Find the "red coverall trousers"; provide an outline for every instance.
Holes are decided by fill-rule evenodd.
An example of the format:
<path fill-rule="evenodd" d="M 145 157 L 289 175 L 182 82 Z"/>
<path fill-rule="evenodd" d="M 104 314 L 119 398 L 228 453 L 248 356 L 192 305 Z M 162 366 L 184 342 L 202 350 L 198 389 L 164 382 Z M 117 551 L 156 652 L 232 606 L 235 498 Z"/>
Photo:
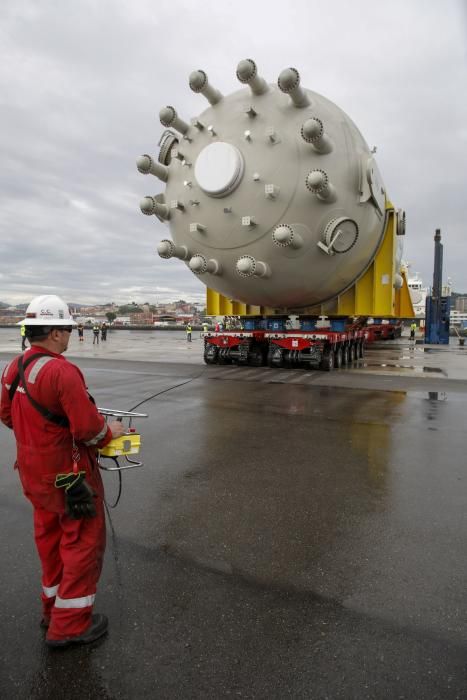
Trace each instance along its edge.
<path fill-rule="evenodd" d="M 0 419 L 14 431 L 17 443 L 17 459 L 16 463 L 25 495 L 33 503 L 35 540 L 42 566 L 42 599 L 44 620 L 50 621 L 47 637 L 51 639 L 62 639 L 79 635 L 89 627 L 97 585 L 101 571 L 105 546 L 105 516 L 103 504 L 103 486 L 96 459 L 96 448 L 105 445 L 111 438 L 111 432 L 88 395 L 80 369 L 60 356 L 34 346 L 23 355 L 24 360 L 34 353 L 43 355 L 29 365 L 25 371 L 28 391 L 38 403 L 58 415 L 67 417 L 70 427 L 63 427 L 49 421 L 33 407 L 20 383 L 11 401 L 9 395 L 9 389 L 17 373 L 17 358 L 3 371 L 0 410 Z M 86 480 L 96 494 L 96 517 L 73 520 L 65 512 L 65 502 L 63 490 L 54 487 L 56 474 L 71 471 L 73 438 L 79 449 L 78 469 L 86 472 Z"/>

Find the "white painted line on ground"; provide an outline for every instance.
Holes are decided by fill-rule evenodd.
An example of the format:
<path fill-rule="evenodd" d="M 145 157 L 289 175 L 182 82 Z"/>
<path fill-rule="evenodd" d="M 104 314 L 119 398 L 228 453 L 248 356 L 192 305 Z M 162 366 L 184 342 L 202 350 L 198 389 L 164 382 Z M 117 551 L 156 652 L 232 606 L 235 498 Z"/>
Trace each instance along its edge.
<path fill-rule="evenodd" d="M 298 383 L 306 381 L 307 377 L 303 374 L 301 372 L 298 376 L 291 379 L 290 379 L 289 383 Z"/>
<path fill-rule="evenodd" d="M 262 374 L 261 370 L 260 370 L 256 368 L 255 369 L 245 370 L 242 371 L 242 377 L 251 377 L 255 375 L 258 375 L 258 373 Z"/>
<path fill-rule="evenodd" d="M 223 368 L 218 368 L 217 375 L 224 377 L 227 376 L 234 374 L 237 374 L 242 371 L 241 368 L 236 367 L 236 368 L 227 369 Z"/>

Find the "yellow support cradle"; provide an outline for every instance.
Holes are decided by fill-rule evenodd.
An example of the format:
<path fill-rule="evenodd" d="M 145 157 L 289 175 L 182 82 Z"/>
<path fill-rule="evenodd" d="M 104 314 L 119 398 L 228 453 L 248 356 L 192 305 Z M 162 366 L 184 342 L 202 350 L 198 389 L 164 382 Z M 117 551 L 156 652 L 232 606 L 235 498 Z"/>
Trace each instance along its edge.
<path fill-rule="evenodd" d="M 212 289 L 207 288 L 206 307 L 208 316 L 267 316 L 282 315 L 286 312 L 305 315 L 347 316 L 352 317 L 363 316 L 390 319 L 409 319 L 415 316 L 405 273 L 395 269 L 398 215 L 391 203 L 386 203 L 386 229 L 380 246 L 374 259 L 362 276 L 349 288 L 334 299 L 324 304 L 300 309 L 274 309 L 267 307 L 250 305 L 229 299 Z M 395 274 L 401 274 L 403 281 L 402 287 L 398 289 L 394 288 Z"/>

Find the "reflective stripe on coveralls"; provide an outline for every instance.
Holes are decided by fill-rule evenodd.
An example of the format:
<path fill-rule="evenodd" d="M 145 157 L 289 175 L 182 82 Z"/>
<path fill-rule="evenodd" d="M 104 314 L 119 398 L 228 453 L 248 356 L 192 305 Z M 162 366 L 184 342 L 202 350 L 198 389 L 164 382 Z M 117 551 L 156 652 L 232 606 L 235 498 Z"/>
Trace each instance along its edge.
<path fill-rule="evenodd" d="M 86 596 L 77 598 L 63 599 L 57 596 L 55 602 L 55 608 L 82 608 L 94 605 L 95 594 Z"/>
<path fill-rule="evenodd" d="M 87 446 L 93 446 L 95 445 L 102 440 L 105 435 L 107 431 L 107 423 L 105 423 L 104 426 L 100 432 L 93 438 L 89 441 L 86 441 L 84 444 Z"/>
<path fill-rule="evenodd" d="M 32 368 L 29 374 L 27 379 L 28 383 L 34 384 L 39 373 L 43 366 L 48 362 L 55 359 L 55 358 L 46 355 L 40 358 L 34 363 Z"/>
<path fill-rule="evenodd" d="M 12 367 L 16 364 L 16 359 L 6 365 L 2 373 L 2 380 L 6 379 L 7 375 Z M 10 388 L 11 384 L 7 384 L 5 380 L 5 385 L 8 391 Z"/>
<path fill-rule="evenodd" d="M 55 597 L 57 593 L 59 587 L 60 586 L 56 585 L 51 587 L 43 586 L 43 592 L 46 597 L 49 598 Z"/>

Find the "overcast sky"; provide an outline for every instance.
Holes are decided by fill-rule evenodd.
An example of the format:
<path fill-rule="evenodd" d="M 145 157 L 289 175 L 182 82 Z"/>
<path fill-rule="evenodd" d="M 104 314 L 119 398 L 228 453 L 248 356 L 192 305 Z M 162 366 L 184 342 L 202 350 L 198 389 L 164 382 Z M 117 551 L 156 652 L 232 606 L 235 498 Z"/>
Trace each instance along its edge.
<path fill-rule="evenodd" d="M 190 71 L 203 67 L 213 84 L 226 94 L 240 87 L 234 73 L 239 59 L 253 57 L 263 77 L 274 83 L 283 67 L 298 67 L 303 85 L 336 102 L 355 122 L 371 147 L 377 145 L 377 160 L 391 200 L 407 212 L 406 260 L 431 284 L 434 228 L 442 228 L 444 248 L 444 278 L 451 277 L 456 291 L 467 291 L 467 2 L 422 0 L 350 1 L 205 0 L 198 2 L 175 0 L 2 0 L 0 7 L 0 184 L 0 301 L 20 304 L 41 293 L 58 293 L 70 302 L 141 301 L 155 302 L 182 297 L 196 301 L 204 299 L 205 288 L 179 260 L 162 261 L 155 251 L 157 242 L 168 236 L 168 229 L 154 218 L 141 215 L 138 202 L 145 195 L 164 190 L 161 182 L 137 173 L 134 160 L 141 153 L 154 153 L 162 128 L 157 117 L 160 107 L 171 103 L 185 119 L 204 111 L 206 100 L 190 91 L 187 82 Z"/>

